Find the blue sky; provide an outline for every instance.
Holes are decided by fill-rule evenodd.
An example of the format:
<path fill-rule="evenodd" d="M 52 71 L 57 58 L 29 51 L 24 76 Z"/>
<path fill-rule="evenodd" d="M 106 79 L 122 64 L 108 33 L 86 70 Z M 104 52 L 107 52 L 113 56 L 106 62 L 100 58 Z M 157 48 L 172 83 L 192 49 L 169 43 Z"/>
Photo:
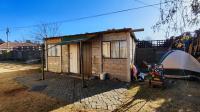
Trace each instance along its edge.
<path fill-rule="evenodd" d="M 11 28 L 13 27 L 24 26 L 43 23 L 47 22 L 51 22 L 76 18 L 93 15 L 125 9 L 142 6 L 145 5 L 133 0 L 0 0 L 0 29 L 8 27 Z M 149 39 L 149 37 L 152 39 L 163 39 L 165 35 L 160 32 L 153 33 L 153 31 L 151 28 L 159 18 L 159 9 L 152 7 L 142 9 L 110 15 L 94 18 L 77 21 L 66 23 L 61 23 L 60 31 L 62 35 L 75 34 L 91 32 L 101 31 L 114 28 L 122 28 L 126 27 L 137 28 L 143 28 L 146 30 L 143 32 L 136 33 L 137 38 L 142 39 Z M 26 28 L 28 29 L 14 30 L 10 30 L 9 40 L 14 41 L 12 40 L 17 40 L 30 39 L 33 28 Z M 158 0 L 140 0 L 147 4 L 151 4 L 158 3 Z M 6 41 L 5 35 L 5 31 L 0 31 L 0 38 Z"/>

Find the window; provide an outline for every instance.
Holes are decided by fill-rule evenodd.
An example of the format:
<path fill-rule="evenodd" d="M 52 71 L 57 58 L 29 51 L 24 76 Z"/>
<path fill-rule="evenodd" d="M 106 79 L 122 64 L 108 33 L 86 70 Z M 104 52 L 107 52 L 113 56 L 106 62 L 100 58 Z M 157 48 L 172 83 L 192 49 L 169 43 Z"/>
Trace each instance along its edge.
<path fill-rule="evenodd" d="M 112 41 L 111 44 L 111 57 L 114 58 L 119 58 L 119 41 Z"/>
<path fill-rule="evenodd" d="M 103 47 L 103 57 L 106 58 L 110 58 L 110 42 L 104 42 L 102 43 Z"/>
<path fill-rule="evenodd" d="M 127 46 L 126 41 L 120 41 L 120 58 L 127 58 Z"/>
<path fill-rule="evenodd" d="M 55 45 L 57 46 L 53 45 L 48 45 L 48 56 L 60 56 L 61 50 L 60 52 L 61 48 L 60 50 L 60 45 Z"/>
<path fill-rule="evenodd" d="M 103 57 L 106 58 L 127 58 L 127 42 L 125 41 L 111 41 L 109 42 L 103 42 L 102 46 L 103 50 Z"/>

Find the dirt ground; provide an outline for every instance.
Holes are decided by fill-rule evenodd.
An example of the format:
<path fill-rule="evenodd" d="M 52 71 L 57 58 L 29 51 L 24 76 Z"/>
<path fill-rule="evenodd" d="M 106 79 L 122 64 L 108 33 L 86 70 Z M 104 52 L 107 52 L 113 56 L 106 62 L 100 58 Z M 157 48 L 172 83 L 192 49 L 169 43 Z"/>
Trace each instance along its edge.
<path fill-rule="evenodd" d="M 200 112 L 200 92 L 199 88 L 200 84 L 196 82 L 180 81 L 176 81 L 166 89 L 154 88 L 149 88 L 147 84 L 135 84 L 130 87 L 128 91 L 129 96 L 131 96 L 129 101 L 123 105 L 115 111 L 120 112 L 128 111 L 129 112 L 150 112 L 154 111 L 167 112 L 171 111 L 188 112 Z M 29 89 L 21 85 L 12 80 L 17 76 L 13 74 L 8 76 L 2 75 L 0 77 L 0 111 L 3 112 L 14 112 L 12 111 L 19 112 L 27 111 L 36 112 L 42 112 L 56 110 L 65 106 L 65 103 L 58 100 L 54 98 L 48 97 L 47 95 L 37 92 L 31 92 L 27 90 Z M 69 105 L 69 109 L 65 107 L 65 110 L 59 109 L 59 112 L 67 112 L 72 110 L 78 112 L 95 112 L 95 110 L 84 110 L 78 107 L 74 107 Z"/>
<path fill-rule="evenodd" d="M 176 111 L 181 112 L 200 112 L 200 83 L 196 82 L 180 80 L 176 80 L 171 82 L 166 89 L 156 88 L 149 88 L 147 83 L 142 83 L 132 84 L 128 90 L 128 93 L 129 99 L 126 103 L 115 110 L 117 112 L 122 112 L 126 111 L 131 112 L 150 112 L 154 111 L 163 112 L 172 112 Z M 23 74 L 29 75 L 33 72 L 37 72 L 32 70 L 22 71 L 6 73 L 0 73 L 0 112 L 44 112 L 56 110 L 58 112 L 67 112 L 71 111 L 80 112 L 94 112 L 99 110 L 84 110 L 79 107 L 73 107 L 72 105 L 68 105 L 69 109 L 67 108 L 62 109 L 62 107 L 66 106 L 66 103 L 54 98 L 48 96 L 39 92 L 32 92 L 28 90 L 30 89 L 22 85 L 21 85 L 15 81 L 15 77 L 24 76 Z M 5 64 L 4 62 L 4 66 L 6 66 Z M 21 66 L 23 65 L 18 65 Z"/>
<path fill-rule="evenodd" d="M 200 112 L 200 89 L 199 91 L 200 84 L 199 82 L 195 82 L 182 80 L 173 80 L 168 86 L 166 89 L 156 88 L 151 88 L 145 83 L 139 84 L 135 84 L 130 87 L 128 93 L 131 98 L 122 106 L 115 111 L 119 112 L 123 111 L 134 112 L 150 112 L 154 111 L 159 112 Z"/>
<path fill-rule="evenodd" d="M 41 65 L 37 64 L 33 64 L 29 65 L 30 64 L 25 64 L 17 62 L 11 62 L 5 61 L 1 61 L 0 64 L 0 74 L 10 72 L 8 73 L 13 72 L 24 70 L 31 70 L 39 68 Z"/>
<path fill-rule="evenodd" d="M 4 63 L 0 63 L 1 68 L 0 71 L 0 112 L 46 112 L 54 109 L 64 105 L 64 103 L 40 93 L 32 92 L 28 91 L 28 88 L 21 85 L 17 83 L 14 79 L 19 76 L 24 76 L 21 74 L 30 74 L 33 72 L 38 72 L 38 71 L 33 69 L 35 66 L 30 65 L 26 66 L 22 64 Z M 23 69 L 18 68 L 19 67 L 23 67 Z M 13 69 L 9 70 L 9 68 L 10 67 Z M 9 65 L 9 67 L 7 66 L 5 65 Z M 30 67 L 31 69 L 31 70 L 29 69 Z"/>

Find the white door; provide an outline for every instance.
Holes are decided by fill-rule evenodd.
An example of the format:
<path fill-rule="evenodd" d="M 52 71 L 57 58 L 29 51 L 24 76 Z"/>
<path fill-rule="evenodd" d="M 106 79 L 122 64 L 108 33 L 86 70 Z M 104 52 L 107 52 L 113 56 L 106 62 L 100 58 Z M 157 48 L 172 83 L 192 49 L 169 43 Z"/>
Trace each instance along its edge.
<path fill-rule="evenodd" d="M 70 72 L 73 73 L 79 73 L 79 68 L 78 70 L 79 66 L 77 65 L 79 65 L 79 61 L 78 60 L 79 56 L 78 53 L 79 55 L 78 50 L 78 45 L 76 44 L 70 44 Z"/>

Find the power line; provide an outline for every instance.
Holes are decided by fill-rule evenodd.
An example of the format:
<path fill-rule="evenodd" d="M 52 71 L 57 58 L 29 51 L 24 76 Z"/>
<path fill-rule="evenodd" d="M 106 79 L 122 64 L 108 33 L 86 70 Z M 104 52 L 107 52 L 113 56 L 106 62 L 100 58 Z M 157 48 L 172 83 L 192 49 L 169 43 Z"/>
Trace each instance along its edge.
<path fill-rule="evenodd" d="M 133 0 L 144 5 L 150 5 L 140 0 Z M 161 9 L 155 6 L 152 6 L 152 7 L 160 10 Z"/>
<path fill-rule="evenodd" d="M 162 4 L 167 4 L 165 3 L 174 2 L 172 1 L 164 1 L 166 2 L 152 4 L 148 5 L 144 5 L 144 6 L 137 7 L 126 9 L 116 11 L 104 13 L 95 15 L 82 17 L 78 18 L 71 19 L 59 21 L 46 23 L 47 25 L 60 23 L 64 23 L 77 21 L 87 19 L 99 17 L 104 16 L 115 14 L 124 12 L 128 12 L 129 11 L 141 9 L 154 6 Z M 20 29 L 27 28 L 36 27 L 40 25 L 41 24 L 37 24 L 33 25 L 24 26 L 9 28 L 12 29 L 17 29 L 15 30 Z M 0 29 L 0 31 L 5 31 L 5 27 L 4 29 Z"/>

